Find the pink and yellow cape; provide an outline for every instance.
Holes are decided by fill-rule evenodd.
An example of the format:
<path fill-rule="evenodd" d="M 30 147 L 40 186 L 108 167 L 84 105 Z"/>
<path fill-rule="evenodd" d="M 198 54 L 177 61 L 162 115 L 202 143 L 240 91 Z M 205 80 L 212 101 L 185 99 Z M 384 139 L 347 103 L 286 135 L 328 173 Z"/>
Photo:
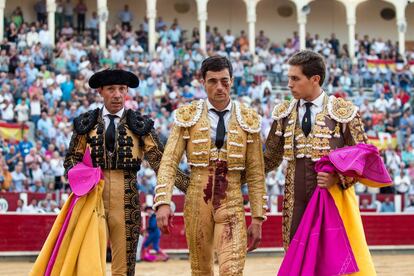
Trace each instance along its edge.
<path fill-rule="evenodd" d="M 58 275 L 62 276 L 83 275 L 105 275 L 106 269 L 106 248 L 107 244 L 106 233 L 106 226 L 102 196 L 104 184 L 102 172 L 100 168 L 93 167 L 89 149 L 87 149 L 83 158 L 82 162 L 73 167 L 68 173 L 68 179 L 72 192 L 55 221 L 46 241 L 29 275 Z"/>
<path fill-rule="evenodd" d="M 297 231 L 289 247 L 278 273 L 279 276 L 287 275 L 292 276 L 308 275 L 306 276 L 351 275 L 366 276 L 377 275 L 370 255 L 365 237 L 361 217 L 353 186 L 345 190 L 335 185 L 328 190 L 317 187 L 307 207 Z M 357 177 L 361 183 L 373 187 L 382 187 L 391 185 L 392 181 L 388 173 L 376 147 L 371 145 L 363 144 L 341 148 L 333 151 L 316 163 L 315 168 L 316 172 L 338 172 L 346 176 Z"/>

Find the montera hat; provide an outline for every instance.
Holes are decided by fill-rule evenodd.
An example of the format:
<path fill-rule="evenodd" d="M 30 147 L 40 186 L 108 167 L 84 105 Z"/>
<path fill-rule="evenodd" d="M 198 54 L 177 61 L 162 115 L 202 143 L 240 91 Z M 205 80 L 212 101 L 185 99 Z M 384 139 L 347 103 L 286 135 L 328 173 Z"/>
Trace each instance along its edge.
<path fill-rule="evenodd" d="M 94 89 L 104 86 L 111 85 L 126 85 L 131 88 L 136 88 L 139 84 L 139 80 L 137 76 L 131 72 L 119 69 L 108 69 L 101 71 L 97 72 L 90 77 L 89 82 L 89 86 Z"/>

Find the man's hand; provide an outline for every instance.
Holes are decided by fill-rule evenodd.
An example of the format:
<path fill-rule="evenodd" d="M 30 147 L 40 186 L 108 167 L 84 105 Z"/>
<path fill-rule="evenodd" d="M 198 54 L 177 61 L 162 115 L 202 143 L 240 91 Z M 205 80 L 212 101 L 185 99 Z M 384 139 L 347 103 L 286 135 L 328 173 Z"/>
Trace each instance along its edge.
<path fill-rule="evenodd" d="M 255 249 L 259 246 L 262 238 L 262 220 L 257 218 L 253 218 L 247 232 L 248 242 L 248 247 L 247 252 L 253 251 Z"/>
<path fill-rule="evenodd" d="M 169 205 L 162 205 L 160 206 L 159 206 L 156 212 L 156 215 L 157 225 L 163 234 L 170 234 L 170 227 L 173 227 L 172 222 L 173 216 L 172 211 Z"/>
<path fill-rule="evenodd" d="M 338 175 L 335 173 L 330 174 L 332 173 L 319 172 L 317 176 L 317 183 L 319 187 L 324 188 L 329 188 L 334 185 L 338 183 L 339 181 Z"/>

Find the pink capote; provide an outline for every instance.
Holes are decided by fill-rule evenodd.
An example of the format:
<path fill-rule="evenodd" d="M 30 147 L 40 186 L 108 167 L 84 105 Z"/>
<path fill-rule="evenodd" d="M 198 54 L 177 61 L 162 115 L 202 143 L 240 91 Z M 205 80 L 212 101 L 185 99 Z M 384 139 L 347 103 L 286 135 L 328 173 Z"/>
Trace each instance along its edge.
<path fill-rule="evenodd" d="M 358 177 L 360 182 L 366 185 L 376 187 L 380 187 L 391 184 L 392 180 L 386 169 L 386 168 L 379 154 L 378 150 L 375 146 L 368 144 L 356 144 L 358 145 L 340 148 L 333 151 L 328 155 L 328 158 L 325 157 L 317 162 L 314 169 L 321 171 L 326 166 L 331 166 L 333 170 L 337 171 L 346 176 Z"/>
<path fill-rule="evenodd" d="M 70 206 L 63 225 L 59 233 L 59 235 L 48 263 L 45 274 L 47 276 L 51 274 L 58 252 L 64 236 L 66 232 L 73 210 L 79 198 L 85 195 L 94 188 L 103 177 L 102 171 L 99 167 L 94 169 L 91 157 L 89 148 L 87 148 L 83 157 L 82 162 L 76 165 L 68 171 L 68 181 L 72 191 L 74 195 L 73 199 L 70 203 Z"/>
<path fill-rule="evenodd" d="M 293 238 L 278 273 L 279 276 L 290 275 L 288 276 L 303 275 L 311 276 L 340 275 L 353 273 L 359 271 L 358 267 L 341 218 L 334 201 L 328 190 L 317 187 L 306 209 L 298 229 Z M 322 158 L 314 165 L 317 172 L 323 172 L 332 173 L 336 171 L 347 176 L 359 177 L 361 182 L 365 182 L 369 185 L 378 186 L 391 183 L 391 179 L 383 163 L 375 146 L 363 144 L 342 148 L 332 151 L 329 155 Z"/>
<path fill-rule="evenodd" d="M 309 276 L 342 275 L 357 272 L 358 268 L 343 224 L 335 203 L 328 190 L 317 187 L 308 205 L 295 235 L 290 244 L 278 273 L 279 276 L 289 275 L 290 276 L 300 276 L 304 275 Z"/>

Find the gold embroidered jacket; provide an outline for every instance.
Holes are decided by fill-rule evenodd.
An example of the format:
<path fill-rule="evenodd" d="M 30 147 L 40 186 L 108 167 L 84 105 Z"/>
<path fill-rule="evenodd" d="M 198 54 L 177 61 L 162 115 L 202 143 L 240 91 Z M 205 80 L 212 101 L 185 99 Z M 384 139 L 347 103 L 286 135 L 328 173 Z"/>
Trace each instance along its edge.
<path fill-rule="evenodd" d="M 357 108 L 352 103 L 341 98 L 329 97 L 325 95 L 323 111 L 316 115 L 316 120 L 308 137 L 305 137 L 299 126 L 298 114 L 297 110 L 299 101 L 295 99 L 283 102 L 275 107 L 272 116 L 274 120 L 266 142 L 266 147 L 264 155 L 266 173 L 278 167 L 283 159 L 288 160 L 288 167 L 286 176 L 284 200 L 283 205 L 283 235 L 284 245 L 286 249 L 290 241 L 289 233 L 293 215 L 294 193 L 294 181 L 296 173 L 302 173 L 295 171 L 296 164 L 296 160 L 302 158 L 309 158 L 315 162 L 327 154 L 334 149 L 359 143 L 365 143 L 367 139 L 364 133 L 364 129 Z M 340 181 L 339 185 L 345 190 L 357 182 L 357 179 L 350 178 L 339 174 Z"/>
<path fill-rule="evenodd" d="M 206 168 L 207 173 L 210 161 L 221 160 L 226 160 L 229 172 L 239 172 L 229 174 L 228 177 L 241 178 L 241 172 L 245 171 L 249 190 L 249 199 L 251 204 L 252 216 L 265 218 L 266 202 L 266 194 L 264 182 L 264 166 L 261 140 L 260 139 L 261 117 L 253 110 L 233 101 L 232 112 L 228 126 L 226 148 L 219 151 L 212 144 L 210 136 L 210 122 L 206 103 L 201 99 L 178 109 L 175 114 L 175 122 L 166 146 L 160 167 L 156 192 L 154 208 L 163 204 L 170 204 L 171 200 L 173 183 L 176 176 L 176 170 L 185 150 L 188 164 L 193 168 Z M 193 181 L 190 181 L 190 185 L 199 185 Z"/>
<path fill-rule="evenodd" d="M 81 115 L 74 120 L 74 128 L 69 149 L 64 162 L 64 166 L 66 172 L 81 161 L 86 148 L 90 147 L 92 160 L 95 167 L 99 166 L 104 169 L 131 171 L 135 173 L 140 169 L 142 159 L 147 160 L 152 168 L 157 172 L 158 171 L 164 148 L 153 128 L 153 121 L 149 118 L 131 110 L 126 110 L 118 125 L 115 140 L 115 152 L 112 154 L 105 150 L 105 137 L 104 133 L 105 125 L 102 116 L 102 109 L 96 109 Z M 188 185 L 188 177 L 179 170 L 177 178 L 175 183 L 179 189 L 185 192 Z"/>

